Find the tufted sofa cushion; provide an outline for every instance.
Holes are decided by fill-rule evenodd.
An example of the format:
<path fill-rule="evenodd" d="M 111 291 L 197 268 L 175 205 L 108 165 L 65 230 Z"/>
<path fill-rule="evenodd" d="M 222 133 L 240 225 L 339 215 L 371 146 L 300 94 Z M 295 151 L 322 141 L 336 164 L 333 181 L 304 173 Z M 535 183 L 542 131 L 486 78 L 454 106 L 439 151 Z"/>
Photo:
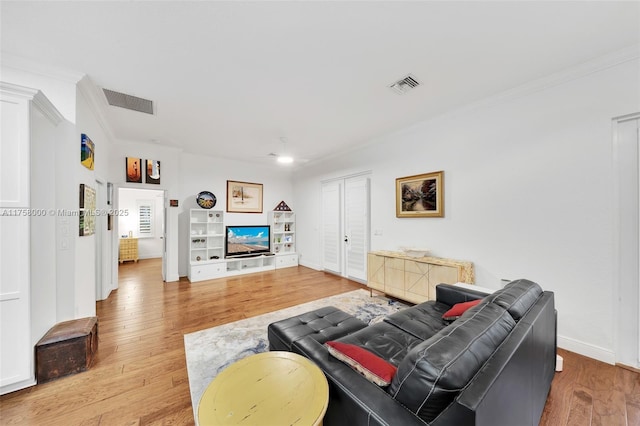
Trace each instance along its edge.
<path fill-rule="evenodd" d="M 511 282 L 502 289 L 498 290 L 488 297 L 489 302 L 496 304 L 506 309 L 517 322 L 522 317 L 543 293 L 543 291 L 537 283 L 524 279 L 520 279 Z"/>
<path fill-rule="evenodd" d="M 359 330 L 366 327 L 365 323 L 354 317 L 332 306 L 328 306 L 300 315 L 270 324 L 267 329 L 270 350 L 282 350 L 291 351 L 293 342 L 305 337 L 309 336 L 321 343 L 343 336 L 351 332 Z"/>
<path fill-rule="evenodd" d="M 395 326 L 404 331 L 423 340 L 425 340 L 431 337 L 450 323 L 442 319 L 442 315 L 451 307 L 445 304 L 435 301 L 428 301 L 403 310 L 402 310 L 386 317 L 384 321 Z"/>
<path fill-rule="evenodd" d="M 427 340 L 415 346 L 400 363 L 388 391 L 394 398 L 427 422 L 432 421 L 444 408 L 448 406 L 482 366 L 515 326 L 515 321 L 503 307 L 490 303 L 483 303 L 468 310 L 456 321 Z"/>
<path fill-rule="evenodd" d="M 338 342 L 355 345 L 365 349 L 383 359 L 396 366 L 401 362 L 412 348 L 423 341 L 423 340 L 405 332 L 385 322 L 380 322 L 336 340 Z"/>

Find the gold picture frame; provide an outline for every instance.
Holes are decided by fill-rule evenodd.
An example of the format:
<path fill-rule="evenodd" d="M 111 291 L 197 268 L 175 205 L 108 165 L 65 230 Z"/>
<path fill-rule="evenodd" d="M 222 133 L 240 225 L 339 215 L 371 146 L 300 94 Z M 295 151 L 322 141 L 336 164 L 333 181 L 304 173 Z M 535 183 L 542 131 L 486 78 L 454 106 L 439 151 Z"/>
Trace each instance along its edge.
<path fill-rule="evenodd" d="M 227 180 L 227 212 L 236 213 L 263 213 L 263 184 L 245 182 L 233 181 Z"/>
<path fill-rule="evenodd" d="M 443 187 L 444 171 L 438 171 L 424 174 L 409 176 L 396 179 L 396 217 L 400 218 L 415 217 L 444 217 L 444 200 Z"/>

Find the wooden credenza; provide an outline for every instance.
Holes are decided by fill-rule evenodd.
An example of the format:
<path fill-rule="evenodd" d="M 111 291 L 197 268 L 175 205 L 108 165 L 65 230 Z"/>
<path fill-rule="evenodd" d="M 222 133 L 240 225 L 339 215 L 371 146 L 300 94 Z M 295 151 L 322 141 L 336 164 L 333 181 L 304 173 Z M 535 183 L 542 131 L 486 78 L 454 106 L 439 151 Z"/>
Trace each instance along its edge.
<path fill-rule="evenodd" d="M 136 262 L 138 261 L 138 238 L 121 238 L 119 245 L 119 262 L 122 263 L 122 262 L 132 260 Z"/>
<path fill-rule="evenodd" d="M 410 257 L 400 252 L 384 251 L 368 252 L 368 286 L 372 289 L 414 303 L 421 303 L 425 301 L 435 299 L 435 285 L 442 283 L 453 284 L 457 282 L 474 284 L 474 271 L 472 262 L 433 257 Z"/>

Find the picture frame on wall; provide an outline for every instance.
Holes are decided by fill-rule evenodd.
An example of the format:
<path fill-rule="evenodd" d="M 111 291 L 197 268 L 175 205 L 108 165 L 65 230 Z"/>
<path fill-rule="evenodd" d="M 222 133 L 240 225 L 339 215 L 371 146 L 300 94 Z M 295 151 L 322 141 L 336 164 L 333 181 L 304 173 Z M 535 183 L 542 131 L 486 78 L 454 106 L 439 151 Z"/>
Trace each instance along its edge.
<path fill-rule="evenodd" d="M 95 232 L 96 196 L 96 192 L 94 188 L 84 184 L 79 184 L 79 236 L 86 236 L 93 235 Z"/>
<path fill-rule="evenodd" d="M 151 160 L 147 159 L 146 162 L 146 169 L 145 167 L 146 172 L 145 183 L 150 184 L 160 184 L 160 160 Z"/>
<path fill-rule="evenodd" d="M 263 184 L 227 180 L 227 212 L 244 213 L 263 213 Z"/>
<path fill-rule="evenodd" d="M 86 134 L 81 134 L 81 164 L 90 170 L 94 170 L 95 162 L 95 144 L 91 140 Z"/>
<path fill-rule="evenodd" d="M 126 173 L 126 182 L 138 183 L 142 183 L 142 159 L 133 157 L 126 157 L 125 171 Z"/>
<path fill-rule="evenodd" d="M 404 177 L 396 179 L 396 217 L 400 218 L 415 217 L 444 217 L 444 198 L 443 187 L 444 171 L 438 171 L 429 173 Z"/>

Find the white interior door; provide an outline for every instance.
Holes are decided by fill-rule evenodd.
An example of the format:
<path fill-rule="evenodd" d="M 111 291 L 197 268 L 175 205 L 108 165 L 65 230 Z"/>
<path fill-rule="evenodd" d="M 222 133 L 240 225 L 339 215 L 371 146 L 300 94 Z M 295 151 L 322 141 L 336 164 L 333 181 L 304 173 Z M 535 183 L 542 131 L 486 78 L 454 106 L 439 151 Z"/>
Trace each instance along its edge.
<path fill-rule="evenodd" d="M 367 255 L 369 247 L 369 181 L 368 177 L 356 177 L 345 180 L 344 214 L 345 244 L 345 254 L 346 276 L 350 278 L 362 281 L 366 281 L 367 277 Z"/>
<path fill-rule="evenodd" d="M 104 257 L 103 246 L 104 235 L 106 232 L 106 216 L 96 215 L 95 220 L 95 300 L 101 300 L 105 299 L 104 295 L 105 291 L 104 287 L 106 286 L 103 281 L 104 277 L 103 272 Z M 102 201 L 106 200 L 105 193 L 105 186 L 103 182 L 97 180 L 95 181 L 96 191 L 96 209 L 100 210 L 106 207 Z"/>
<path fill-rule="evenodd" d="M 168 198 L 166 189 L 163 193 L 163 213 L 161 234 L 162 244 L 162 277 L 163 281 L 167 282 L 167 228 L 168 206 Z"/>
<path fill-rule="evenodd" d="M 323 269 L 333 273 L 342 274 L 342 243 L 341 245 L 342 233 L 341 217 L 342 211 L 342 181 L 333 181 L 322 184 L 322 263 Z"/>
<path fill-rule="evenodd" d="M 370 233 L 369 216 L 369 176 L 360 175 L 326 182 L 322 186 L 322 219 L 323 269 L 354 280 L 366 281 L 367 261 L 367 253 L 369 249 L 369 237 Z"/>

